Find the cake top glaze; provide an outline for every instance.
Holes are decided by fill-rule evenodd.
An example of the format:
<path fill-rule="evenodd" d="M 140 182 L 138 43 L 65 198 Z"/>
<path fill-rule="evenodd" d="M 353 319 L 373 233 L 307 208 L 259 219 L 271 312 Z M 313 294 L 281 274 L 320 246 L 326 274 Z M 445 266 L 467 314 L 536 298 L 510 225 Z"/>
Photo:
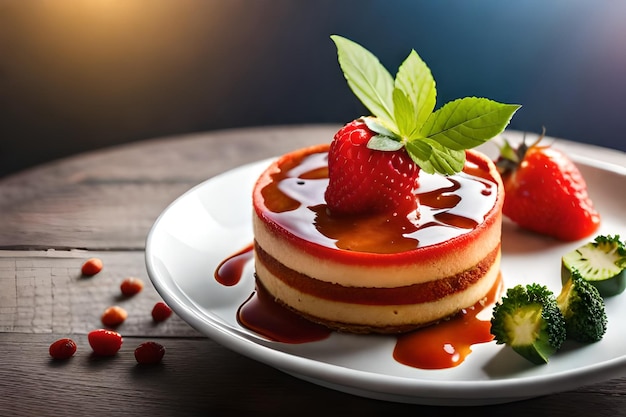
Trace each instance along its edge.
<path fill-rule="evenodd" d="M 348 217 L 331 215 L 324 199 L 324 192 L 328 184 L 328 145 L 322 145 L 286 155 L 279 159 L 261 177 L 255 189 L 254 204 L 257 214 L 278 231 L 289 236 L 291 240 L 297 240 L 336 250 L 382 254 L 401 253 L 447 242 L 474 231 L 499 207 L 502 192 L 494 165 L 483 155 L 469 150 L 464 170 L 457 174 L 449 176 L 420 172 L 419 179 L 420 186 L 414 193 L 419 204 L 417 209 L 407 214 L 390 216 L 386 213 L 361 214 Z"/>

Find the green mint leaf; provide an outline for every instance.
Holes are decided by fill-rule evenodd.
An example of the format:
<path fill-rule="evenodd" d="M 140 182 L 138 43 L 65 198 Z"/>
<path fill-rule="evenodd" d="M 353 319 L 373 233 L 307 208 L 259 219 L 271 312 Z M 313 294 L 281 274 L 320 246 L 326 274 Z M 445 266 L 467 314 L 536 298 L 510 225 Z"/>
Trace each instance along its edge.
<path fill-rule="evenodd" d="M 467 97 L 469 98 L 458 99 L 448 103 L 430 115 L 420 132 L 422 136 L 430 138 L 444 146 L 456 150 L 470 149 L 483 143 L 502 132 L 508 124 L 512 116 L 520 107 L 519 105 L 503 104 L 485 98 Z"/>
<path fill-rule="evenodd" d="M 413 161 L 425 172 L 431 174 L 439 173 L 445 175 L 451 175 L 461 171 L 465 163 L 465 150 L 458 151 L 447 148 L 436 142 L 428 139 L 423 140 L 415 140 L 410 142 L 405 145 L 408 152 Z M 427 154 L 419 153 L 428 148 L 431 151 Z"/>
<path fill-rule="evenodd" d="M 331 38 L 337 47 L 338 61 L 350 88 L 365 106 L 376 116 L 389 126 L 394 127 L 392 93 L 394 86 L 393 78 L 376 57 L 360 45 L 346 38 L 332 34 Z"/>
<path fill-rule="evenodd" d="M 419 131 L 418 119 L 415 116 L 415 109 L 412 102 L 402 90 L 395 88 L 393 91 L 394 116 L 399 135 L 406 138 L 410 137 Z"/>
<path fill-rule="evenodd" d="M 415 163 L 428 173 L 453 174 L 462 170 L 465 160 L 465 150 L 478 146 L 502 132 L 514 114 L 522 106 L 500 103 L 484 98 L 469 97 L 453 101 L 433 112 L 436 102 L 436 85 L 429 68 L 414 49 L 400 66 L 394 80 L 373 54 L 351 40 L 333 34 L 332 39 L 337 47 L 339 62 L 350 88 L 376 118 L 364 118 L 369 128 L 378 134 L 367 143 L 369 148 L 381 150 L 396 150 L 404 146 Z"/>
<path fill-rule="evenodd" d="M 417 129 L 421 128 L 434 109 L 436 102 L 436 88 L 434 79 L 430 70 L 426 64 L 419 56 L 415 50 L 412 50 L 410 54 L 400 66 L 396 75 L 395 82 L 395 87 L 404 92 L 412 104 L 413 113 L 410 116 L 414 118 Z M 396 118 L 398 112 L 396 110 Z"/>
<path fill-rule="evenodd" d="M 426 164 L 432 155 L 432 148 L 427 142 L 423 141 L 410 141 L 404 144 L 406 148 L 409 155 L 415 163 L 422 167 L 422 164 Z"/>
<path fill-rule="evenodd" d="M 419 167 L 429 173 L 437 173 L 447 175 L 452 175 L 461 171 L 464 166 L 466 158 L 465 150 L 456 150 L 446 147 L 439 143 L 430 139 L 424 139 L 423 142 L 428 144 L 432 150 L 431 155 L 426 163 Z"/>
<path fill-rule="evenodd" d="M 382 151 L 396 151 L 401 149 L 404 145 L 399 141 L 391 137 L 382 135 L 375 135 L 368 141 L 367 146 L 370 149 Z"/>

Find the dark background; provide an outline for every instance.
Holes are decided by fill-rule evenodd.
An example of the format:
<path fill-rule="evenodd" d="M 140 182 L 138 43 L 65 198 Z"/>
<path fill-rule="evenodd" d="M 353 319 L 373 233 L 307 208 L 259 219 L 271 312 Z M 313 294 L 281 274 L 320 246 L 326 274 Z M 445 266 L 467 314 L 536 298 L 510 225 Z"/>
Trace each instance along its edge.
<path fill-rule="evenodd" d="M 538 133 L 544 125 L 548 135 L 626 151 L 623 114 L 626 109 L 626 2 L 569 0 L 483 1 L 451 0 L 427 1 L 373 0 L 0 0 L 0 176 L 52 159 L 87 150 L 153 137 L 235 127 L 280 124 L 343 123 L 366 112 L 349 90 L 340 71 L 329 35 L 335 33 L 351 38 L 375 53 L 392 74 L 413 47 L 431 67 L 438 89 L 438 107 L 451 99 L 475 95 L 523 105 L 509 127 Z"/>

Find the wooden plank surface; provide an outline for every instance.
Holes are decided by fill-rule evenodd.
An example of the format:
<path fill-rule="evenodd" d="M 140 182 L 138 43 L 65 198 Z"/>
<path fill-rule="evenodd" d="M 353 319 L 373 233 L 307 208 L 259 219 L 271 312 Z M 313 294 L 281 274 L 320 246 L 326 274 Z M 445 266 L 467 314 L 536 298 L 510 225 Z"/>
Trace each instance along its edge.
<path fill-rule="evenodd" d="M 176 198 L 192 187 L 211 177 L 243 164 L 271 157 L 303 146 L 330 141 L 338 126 L 292 127 L 230 130 L 178 137 L 172 140 L 165 138 L 103 150 L 58 161 L 0 180 L 0 249 L 74 249 L 105 250 L 124 249 L 139 250 L 144 248 L 147 233 L 159 214 Z"/>
<path fill-rule="evenodd" d="M 85 335 L 76 336 L 77 354 L 67 362 L 54 362 L 47 355 L 48 345 L 59 335 L 0 333 L 0 344 L 3 350 L 0 360 L 0 373 L 2 392 L 0 399 L 0 415 L 29 417 L 46 415 L 109 416 L 186 416 L 231 415 L 298 416 L 352 415 L 367 416 L 387 415 L 453 416 L 468 412 L 467 408 L 423 406 L 388 402 L 354 396 L 306 382 L 230 351 L 207 339 L 125 337 L 122 349 L 113 358 L 99 358 L 91 356 Z M 501 416 L 523 416 L 536 415 L 557 417 L 588 416 L 623 416 L 626 408 L 626 379 L 617 379 L 567 392 L 508 404 L 471 408 L 478 415 Z M 133 350 L 145 340 L 156 340 L 167 349 L 161 366 L 141 367 L 134 361 Z"/>
<path fill-rule="evenodd" d="M 166 321 L 156 324 L 152 320 L 151 311 L 155 303 L 162 300 L 154 288 L 146 272 L 144 253 L 140 251 L 118 252 L 63 251 L 51 250 L 47 251 L 0 251 L 0 289 L 0 332 L 8 332 L 53 334 L 84 334 L 103 326 L 100 319 L 104 309 L 117 304 L 128 312 L 128 319 L 116 329 L 126 336 L 157 336 L 200 337 L 199 333 L 175 315 Z M 125 297 L 121 294 L 120 285 L 123 279 L 132 276 L 142 279 L 145 285 L 140 293 L 131 297 Z M 81 274 L 80 269 L 84 261 L 91 257 L 99 257 L 104 263 L 103 271 L 89 278 Z"/>

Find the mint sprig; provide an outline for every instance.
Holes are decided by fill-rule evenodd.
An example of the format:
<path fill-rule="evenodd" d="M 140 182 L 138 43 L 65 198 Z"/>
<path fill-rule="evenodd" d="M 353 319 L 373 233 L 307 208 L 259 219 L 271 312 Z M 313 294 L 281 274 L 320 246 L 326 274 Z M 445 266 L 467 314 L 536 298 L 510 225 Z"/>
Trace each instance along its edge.
<path fill-rule="evenodd" d="M 405 147 L 411 158 L 424 172 L 450 175 L 461 171 L 465 162 L 465 150 L 478 146 L 502 132 L 514 114 L 522 106 L 500 103 L 484 98 L 470 97 L 454 100 L 435 111 L 436 99 L 436 88 L 434 79 L 429 68 L 413 49 L 398 69 L 395 80 L 374 55 L 358 44 L 344 37 L 333 34 L 332 39 L 337 47 L 339 64 L 352 91 L 372 114 L 374 118 L 364 118 L 369 129 L 377 134 L 367 143 L 369 148 L 384 151 L 394 151 Z"/>

